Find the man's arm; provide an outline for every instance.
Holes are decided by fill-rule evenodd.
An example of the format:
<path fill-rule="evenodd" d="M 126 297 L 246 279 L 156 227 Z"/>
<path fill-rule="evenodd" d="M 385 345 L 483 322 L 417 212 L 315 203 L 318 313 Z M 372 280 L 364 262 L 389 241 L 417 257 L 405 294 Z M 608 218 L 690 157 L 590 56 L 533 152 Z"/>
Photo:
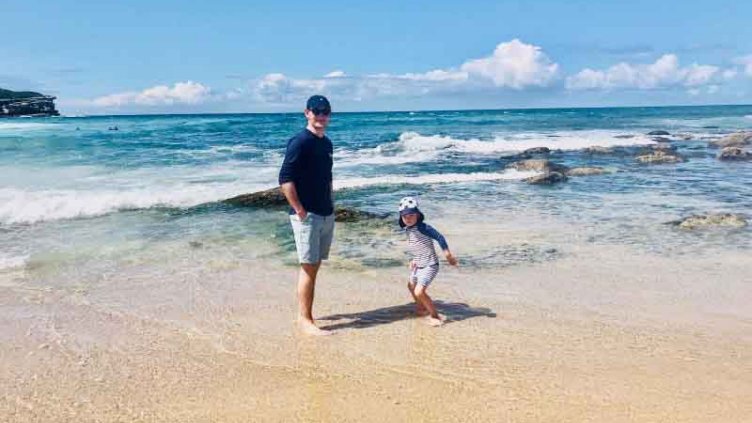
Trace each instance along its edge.
<path fill-rule="evenodd" d="M 303 152 L 303 148 L 302 144 L 298 138 L 293 138 L 288 144 L 283 162 L 279 174 L 279 181 L 280 189 L 290 205 L 301 220 L 305 219 L 307 212 L 300 201 L 294 181 L 299 177 L 299 166 L 302 159 Z"/>
<path fill-rule="evenodd" d="M 307 217 L 307 212 L 302 205 L 299 199 L 296 188 L 294 182 L 286 182 L 281 185 L 280 189 L 290 205 L 296 213 L 301 220 L 303 220 Z"/>

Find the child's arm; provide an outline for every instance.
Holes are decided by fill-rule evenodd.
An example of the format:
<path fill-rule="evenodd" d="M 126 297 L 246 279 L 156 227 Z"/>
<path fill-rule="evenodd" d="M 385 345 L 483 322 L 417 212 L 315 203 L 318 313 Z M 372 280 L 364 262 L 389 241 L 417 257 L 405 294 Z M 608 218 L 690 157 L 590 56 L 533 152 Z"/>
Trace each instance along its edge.
<path fill-rule="evenodd" d="M 458 261 L 456 257 L 452 254 L 450 250 L 446 249 L 448 250 L 444 250 L 445 256 L 449 264 L 453 266 L 458 266 Z"/>
<path fill-rule="evenodd" d="M 448 244 L 444 236 L 431 226 L 427 224 L 423 224 L 419 228 L 421 232 L 428 236 L 437 241 L 444 252 L 446 258 L 450 265 L 457 266 L 458 262 L 454 256 L 449 249 Z"/>

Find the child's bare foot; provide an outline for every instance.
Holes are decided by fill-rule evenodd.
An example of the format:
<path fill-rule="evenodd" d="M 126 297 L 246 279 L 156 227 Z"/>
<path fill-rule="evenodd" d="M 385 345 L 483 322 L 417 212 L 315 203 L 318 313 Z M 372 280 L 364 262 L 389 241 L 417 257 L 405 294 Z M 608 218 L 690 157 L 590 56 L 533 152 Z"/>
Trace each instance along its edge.
<path fill-rule="evenodd" d="M 427 318 L 426 316 L 426 321 L 430 326 L 437 327 L 441 326 L 444 324 L 444 320 L 442 316 L 437 317 L 439 318 L 429 316 Z"/>
<path fill-rule="evenodd" d="M 331 331 L 326 331 L 319 328 L 311 321 L 300 319 L 302 320 L 298 320 L 298 326 L 301 331 L 302 332 L 307 335 L 316 336 L 324 336 L 331 335 L 335 332 Z"/>

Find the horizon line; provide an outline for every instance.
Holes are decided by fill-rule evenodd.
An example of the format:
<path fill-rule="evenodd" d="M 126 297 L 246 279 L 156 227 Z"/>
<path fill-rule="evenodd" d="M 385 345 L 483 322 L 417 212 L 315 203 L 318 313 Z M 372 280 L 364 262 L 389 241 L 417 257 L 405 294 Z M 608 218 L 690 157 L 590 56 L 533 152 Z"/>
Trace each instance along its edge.
<path fill-rule="evenodd" d="M 679 108 L 724 107 L 751 107 L 752 103 L 734 103 L 730 104 L 710 104 L 690 105 L 686 104 L 666 105 L 649 105 L 607 106 L 581 106 L 559 107 L 530 107 L 496 108 L 420 109 L 406 110 L 374 110 L 333 112 L 333 114 L 361 114 L 384 113 L 413 113 L 436 112 L 481 112 L 504 111 L 534 111 L 557 110 L 622 109 L 646 109 Z M 66 117 L 70 118 L 91 117 L 145 116 L 188 116 L 211 115 L 271 115 L 294 114 L 302 113 L 302 111 L 297 111 L 273 112 L 269 111 L 263 112 L 213 112 L 159 113 L 134 113 L 112 114 L 91 114 L 71 115 L 63 114 L 49 117 Z"/>

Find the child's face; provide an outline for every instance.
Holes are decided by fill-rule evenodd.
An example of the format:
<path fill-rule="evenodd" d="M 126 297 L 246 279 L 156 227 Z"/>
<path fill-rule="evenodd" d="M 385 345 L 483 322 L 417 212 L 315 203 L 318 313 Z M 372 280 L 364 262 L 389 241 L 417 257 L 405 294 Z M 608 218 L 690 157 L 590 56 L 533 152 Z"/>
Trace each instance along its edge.
<path fill-rule="evenodd" d="M 416 224 L 418 219 L 418 214 L 416 213 L 412 213 L 408 214 L 402 215 L 402 219 L 405 225 L 408 226 L 412 226 Z"/>

